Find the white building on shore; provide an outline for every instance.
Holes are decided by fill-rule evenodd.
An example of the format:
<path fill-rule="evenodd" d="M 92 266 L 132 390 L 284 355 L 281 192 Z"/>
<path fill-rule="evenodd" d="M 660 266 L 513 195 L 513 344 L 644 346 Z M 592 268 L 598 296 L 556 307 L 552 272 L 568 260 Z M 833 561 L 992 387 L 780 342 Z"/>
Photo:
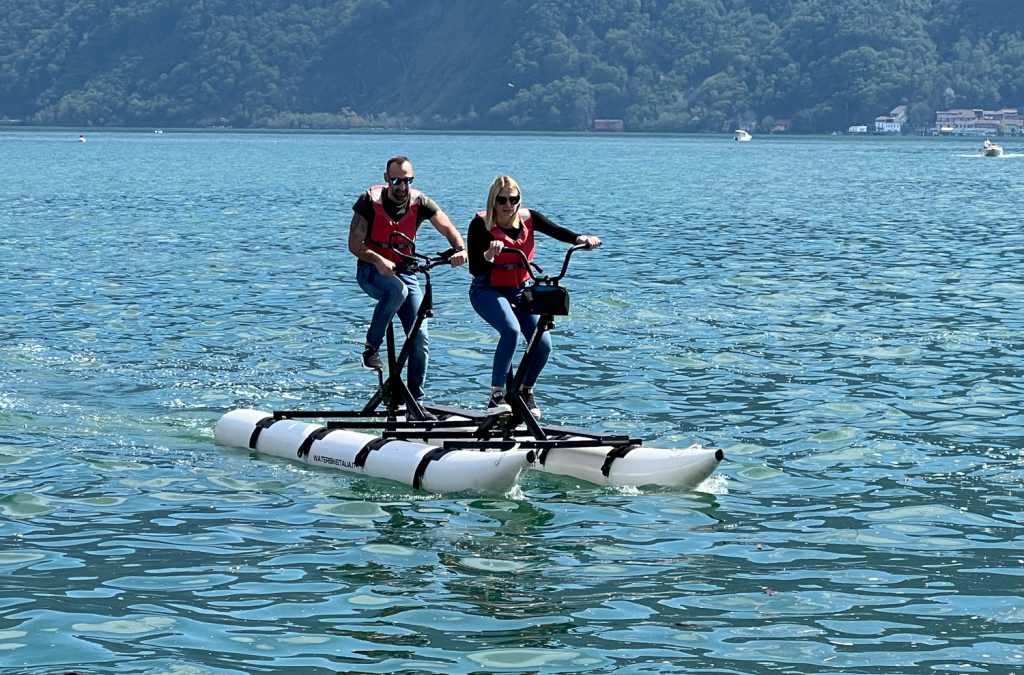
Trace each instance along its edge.
<path fill-rule="evenodd" d="M 901 105 L 892 110 L 888 115 L 876 117 L 875 122 L 875 133 L 901 134 L 903 125 L 907 122 L 907 106 Z"/>
<path fill-rule="evenodd" d="M 1024 134 L 1024 117 L 1018 109 L 1006 108 L 1000 110 L 968 109 L 954 109 L 936 112 L 935 134 L 943 135 L 976 136 L 987 136 L 998 135 L 1001 125 L 1013 135 Z"/>

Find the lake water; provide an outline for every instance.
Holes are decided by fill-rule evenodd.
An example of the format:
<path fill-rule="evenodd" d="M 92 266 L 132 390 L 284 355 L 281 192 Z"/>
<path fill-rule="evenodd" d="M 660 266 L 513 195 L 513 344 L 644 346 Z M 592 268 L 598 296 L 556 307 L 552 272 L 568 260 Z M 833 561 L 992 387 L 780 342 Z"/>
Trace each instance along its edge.
<path fill-rule="evenodd" d="M 1005 142 L 1008 158 L 978 158 L 980 139 L 729 138 L 668 136 L 395 135 L 99 132 L 14 130 L 0 133 L 0 297 L 0 673 L 39 675 L 60 672 L 188 675 L 258 673 L 611 673 L 820 674 L 1024 673 L 1024 477 L 1019 452 L 1024 440 L 1024 233 L 1024 140 Z M 580 233 L 600 235 L 603 248 L 575 256 L 565 285 L 573 292 L 573 315 L 557 322 L 554 355 L 536 391 L 547 421 L 629 432 L 666 448 L 701 442 L 727 452 L 719 472 L 695 492 L 608 489 L 529 473 L 509 496 L 437 495 L 214 446 L 212 426 L 230 408 L 345 408 L 362 405 L 376 383 L 357 363 L 372 303 L 357 287 L 346 243 L 351 204 L 394 153 L 414 158 L 417 182 L 464 231 L 495 175 L 508 171 L 522 184 L 526 204 Z M 433 402 L 483 408 L 495 336 L 469 306 L 467 272 L 438 269 L 428 391 Z M 554 267 L 566 245 L 541 238 L 537 262 Z M 445 247 L 428 224 L 420 239 L 429 251 Z"/>

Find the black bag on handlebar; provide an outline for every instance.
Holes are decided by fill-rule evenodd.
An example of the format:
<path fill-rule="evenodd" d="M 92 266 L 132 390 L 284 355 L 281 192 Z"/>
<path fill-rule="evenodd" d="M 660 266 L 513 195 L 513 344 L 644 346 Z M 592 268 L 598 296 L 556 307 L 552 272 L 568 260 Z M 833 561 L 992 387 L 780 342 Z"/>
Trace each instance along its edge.
<path fill-rule="evenodd" d="M 544 314 L 559 315 L 568 315 L 570 304 L 568 291 L 560 286 L 535 284 L 523 290 L 519 304 L 520 310 L 528 314 L 540 315 Z"/>

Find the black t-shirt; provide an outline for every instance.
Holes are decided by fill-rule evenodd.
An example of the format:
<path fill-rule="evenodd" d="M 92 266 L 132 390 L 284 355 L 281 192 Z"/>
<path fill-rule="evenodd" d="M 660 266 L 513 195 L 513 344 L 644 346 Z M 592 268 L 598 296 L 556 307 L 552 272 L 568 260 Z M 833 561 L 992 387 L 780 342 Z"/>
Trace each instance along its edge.
<path fill-rule="evenodd" d="M 404 204 L 397 204 L 389 199 L 385 190 L 382 196 L 382 203 L 384 211 L 391 219 L 397 222 L 406 215 L 411 204 L 415 202 L 418 206 L 416 217 L 416 227 L 418 228 L 421 223 L 434 217 L 440 210 L 437 204 L 423 193 L 418 191 L 412 192 L 409 200 Z M 351 209 L 364 218 L 368 222 L 367 233 L 371 232 L 376 214 L 369 190 L 362 193 Z"/>
<path fill-rule="evenodd" d="M 491 232 L 487 230 L 484 218 L 478 215 L 470 223 L 467 239 L 467 250 L 469 270 L 472 275 L 490 275 L 493 265 L 485 259 L 484 255 L 494 238 Z M 569 244 L 575 244 L 579 235 L 555 223 L 539 212 L 529 209 L 534 233 L 540 233 Z M 506 235 L 513 239 L 519 237 L 519 231 L 501 228 Z"/>

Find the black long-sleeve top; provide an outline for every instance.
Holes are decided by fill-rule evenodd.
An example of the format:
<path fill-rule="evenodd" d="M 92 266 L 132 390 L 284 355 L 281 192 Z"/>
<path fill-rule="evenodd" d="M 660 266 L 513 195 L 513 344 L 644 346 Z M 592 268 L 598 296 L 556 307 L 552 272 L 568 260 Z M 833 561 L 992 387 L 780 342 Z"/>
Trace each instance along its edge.
<path fill-rule="evenodd" d="M 494 238 L 491 232 L 487 230 L 484 218 L 478 215 L 471 221 L 467 236 L 467 250 L 469 270 L 472 275 L 490 275 L 493 265 L 485 259 L 484 255 Z M 534 210 L 530 209 L 532 225 L 535 233 L 541 233 L 565 243 L 575 244 L 579 235 L 555 223 L 539 212 Z M 519 230 L 500 228 L 509 238 L 516 239 L 519 235 Z"/>

